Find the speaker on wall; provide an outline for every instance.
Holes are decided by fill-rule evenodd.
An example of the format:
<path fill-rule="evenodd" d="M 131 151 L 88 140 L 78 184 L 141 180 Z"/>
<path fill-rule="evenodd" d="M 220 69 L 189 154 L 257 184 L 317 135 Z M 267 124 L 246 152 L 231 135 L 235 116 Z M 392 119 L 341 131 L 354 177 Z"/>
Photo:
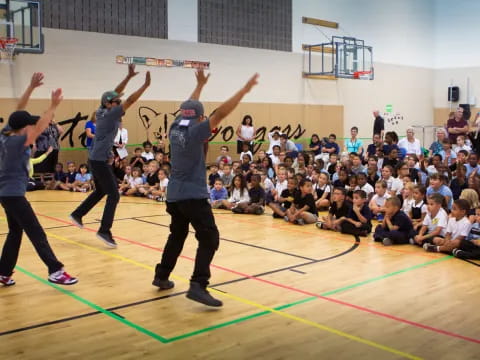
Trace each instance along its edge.
<path fill-rule="evenodd" d="M 448 101 L 456 102 L 459 101 L 459 87 L 457 86 L 451 86 L 453 87 L 448 87 Z"/>
<path fill-rule="evenodd" d="M 467 120 L 470 120 L 471 115 L 471 111 L 470 106 L 469 104 L 459 104 L 459 108 L 460 107 L 464 109 L 463 118 Z"/>

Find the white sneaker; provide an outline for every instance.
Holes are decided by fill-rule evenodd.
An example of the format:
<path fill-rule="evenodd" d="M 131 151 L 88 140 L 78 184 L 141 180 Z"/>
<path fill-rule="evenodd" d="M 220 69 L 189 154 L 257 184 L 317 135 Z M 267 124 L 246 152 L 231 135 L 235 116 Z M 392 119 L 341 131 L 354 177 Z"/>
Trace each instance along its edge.
<path fill-rule="evenodd" d="M 77 283 L 78 279 L 69 275 L 64 269 L 55 272 L 49 275 L 48 280 L 50 282 L 61 285 L 72 285 Z"/>

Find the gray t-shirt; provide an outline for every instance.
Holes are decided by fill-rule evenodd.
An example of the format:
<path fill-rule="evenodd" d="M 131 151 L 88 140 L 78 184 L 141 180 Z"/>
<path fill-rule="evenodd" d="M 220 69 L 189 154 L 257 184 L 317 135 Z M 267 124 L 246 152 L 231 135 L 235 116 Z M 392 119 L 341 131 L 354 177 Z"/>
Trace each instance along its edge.
<path fill-rule="evenodd" d="M 28 168 L 31 151 L 29 146 L 25 146 L 26 139 L 26 135 L 16 136 L 17 135 L 8 136 L 1 133 L 0 136 L 0 197 L 24 196 L 25 195 L 28 178 Z"/>
<path fill-rule="evenodd" d="M 191 199 L 208 199 L 209 197 L 206 182 L 206 172 L 204 150 L 204 142 L 211 136 L 210 123 L 208 119 L 199 123 L 197 120 L 185 120 L 180 117 L 175 120 L 170 129 L 169 136 L 171 152 L 171 174 L 167 189 L 167 201 L 174 202 Z"/>
<path fill-rule="evenodd" d="M 117 134 L 121 118 L 124 114 L 122 106 L 116 106 L 109 109 L 103 108 L 99 108 L 96 113 L 96 127 L 95 136 L 89 149 L 89 156 L 90 160 L 101 161 L 107 161 L 111 154 L 116 134 Z"/>

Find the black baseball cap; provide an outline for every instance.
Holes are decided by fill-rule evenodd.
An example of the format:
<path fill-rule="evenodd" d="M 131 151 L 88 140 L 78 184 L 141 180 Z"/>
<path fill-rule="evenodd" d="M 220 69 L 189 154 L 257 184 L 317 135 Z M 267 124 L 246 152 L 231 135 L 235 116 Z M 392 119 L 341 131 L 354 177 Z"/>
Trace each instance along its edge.
<path fill-rule="evenodd" d="M 199 117 L 204 115 L 204 108 L 201 102 L 200 102 L 196 100 L 190 99 L 188 100 L 183 102 L 180 107 L 181 113 L 183 119 L 190 119 L 194 120 L 199 118 Z"/>
<path fill-rule="evenodd" d="M 13 130 L 16 130 L 21 129 L 29 125 L 35 125 L 40 118 L 39 116 L 34 116 L 29 113 L 30 112 L 25 111 L 21 110 L 23 111 L 16 111 L 11 114 L 9 118 L 8 123 L 9 127 Z"/>

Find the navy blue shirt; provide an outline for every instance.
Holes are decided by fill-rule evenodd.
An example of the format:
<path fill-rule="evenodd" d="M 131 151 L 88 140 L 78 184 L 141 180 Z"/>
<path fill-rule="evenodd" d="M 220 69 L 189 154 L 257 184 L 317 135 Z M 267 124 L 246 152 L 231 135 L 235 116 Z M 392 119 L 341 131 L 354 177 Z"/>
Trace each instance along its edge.
<path fill-rule="evenodd" d="M 28 178 L 28 168 L 31 151 L 29 146 L 25 146 L 26 139 L 26 135 L 13 135 L 9 136 L 2 133 L 7 129 L 4 129 L 0 135 L 0 197 L 24 196 L 25 195 Z"/>
<path fill-rule="evenodd" d="M 265 197 L 265 193 L 264 189 L 260 186 L 256 187 L 257 188 L 254 187 L 250 188 L 249 191 L 250 203 L 261 203 L 263 204 Z"/>
<path fill-rule="evenodd" d="M 327 142 L 324 147 L 325 149 L 329 149 L 333 148 L 335 149 L 334 153 L 337 154 L 341 151 L 340 150 L 338 144 L 336 143 Z"/>
<path fill-rule="evenodd" d="M 181 117 L 178 117 L 171 126 L 169 134 L 171 162 L 172 168 L 167 190 L 167 201 L 174 202 L 191 199 L 208 199 L 209 196 L 207 188 L 205 158 L 204 153 L 204 142 L 211 136 L 210 123 L 208 119 L 199 123 L 197 120 L 185 120 Z"/>
<path fill-rule="evenodd" d="M 64 183 L 66 182 L 67 174 L 62 171 L 63 172 L 55 172 L 54 175 L 54 179 L 55 181 L 59 181 Z"/>
<path fill-rule="evenodd" d="M 371 211 L 368 205 L 366 204 L 364 204 L 360 211 L 361 215 L 367 219 L 367 222 L 364 224 L 370 224 L 373 216 Z M 355 221 L 360 222 L 360 220 L 355 212 L 352 206 L 349 210 L 347 217 Z"/>
<path fill-rule="evenodd" d="M 414 232 L 413 230 L 413 226 L 411 220 L 403 211 L 399 210 L 391 219 L 392 226 L 396 226 L 400 227 L 396 230 L 405 234 L 409 237 L 412 237 Z"/>

